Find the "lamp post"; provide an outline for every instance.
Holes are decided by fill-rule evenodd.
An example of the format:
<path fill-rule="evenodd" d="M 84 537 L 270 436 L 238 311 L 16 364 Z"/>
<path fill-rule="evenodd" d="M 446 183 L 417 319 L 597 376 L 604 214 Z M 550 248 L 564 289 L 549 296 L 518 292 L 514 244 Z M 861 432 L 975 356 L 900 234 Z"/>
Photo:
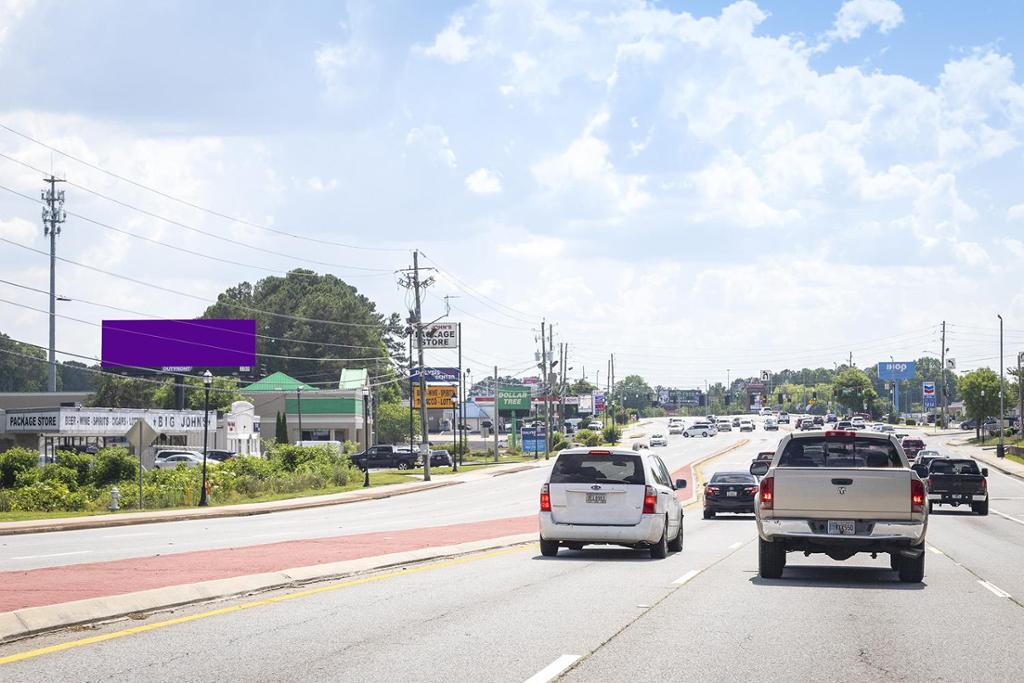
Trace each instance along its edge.
<path fill-rule="evenodd" d="M 207 370 L 203 373 L 204 395 L 204 419 L 203 452 L 202 479 L 200 497 L 198 506 L 203 507 L 208 506 L 207 493 L 207 481 L 208 427 L 209 395 L 213 379 L 211 372 Z"/>
<path fill-rule="evenodd" d="M 301 400 L 301 395 L 302 387 L 300 386 L 296 388 L 297 402 L 298 428 L 298 440 L 300 443 L 303 439 L 302 421 Z"/>
<path fill-rule="evenodd" d="M 997 315 L 999 320 L 1000 340 L 1000 355 L 999 398 L 1000 402 L 999 429 L 999 439 L 997 447 L 997 457 L 1001 458 L 1005 458 L 1004 437 L 1004 421 L 1005 417 L 1004 404 L 1004 388 L 1003 384 L 1004 380 L 1003 337 L 1003 319 L 1001 314 Z"/>
<path fill-rule="evenodd" d="M 976 426 L 981 437 L 982 443 L 984 445 L 984 423 L 981 421 L 985 418 L 976 418 Z M 982 400 L 982 405 L 986 404 L 985 403 L 984 399 L 985 397 L 985 390 L 981 389 L 980 393 Z"/>
<path fill-rule="evenodd" d="M 458 471 L 458 461 L 459 441 L 458 436 L 460 427 L 458 418 L 459 414 L 459 396 L 457 395 L 452 397 L 453 421 L 453 447 L 455 452 L 451 454 L 452 456 L 452 469 L 453 473 Z"/>
<path fill-rule="evenodd" d="M 370 396 L 369 386 L 364 385 L 362 391 L 363 402 L 364 452 L 368 456 L 364 463 L 364 487 L 370 487 L 368 458 L 369 440 L 368 413 L 368 403 Z"/>

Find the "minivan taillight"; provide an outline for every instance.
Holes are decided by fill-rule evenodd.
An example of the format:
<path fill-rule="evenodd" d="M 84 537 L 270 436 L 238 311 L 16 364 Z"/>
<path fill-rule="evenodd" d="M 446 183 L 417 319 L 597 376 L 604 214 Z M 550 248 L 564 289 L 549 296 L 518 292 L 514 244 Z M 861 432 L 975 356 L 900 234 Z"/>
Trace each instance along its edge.
<path fill-rule="evenodd" d="M 551 502 L 550 498 L 549 485 L 545 483 L 542 488 L 540 496 L 540 512 L 551 512 Z"/>
<path fill-rule="evenodd" d="M 766 476 L 760 481 L 759 490 L 761 509 L 766 510 L 773 510 L 774 500 L 774 476 Z"/>
<path fill-rule="evenodd" d="M 924 483 L 915 477 L 911 482 L 911 501 L 912 513 L 923 513 L 925 508 L 925 499 L 926 499 Z"/>
<path fill-rule="evenodd" d="M 648 485 L 645 489 L 645 494 L 642 513 L 645 514 L 656 514 L 656 508 L 657 498 L 655 490 L 652 486 Z"/>

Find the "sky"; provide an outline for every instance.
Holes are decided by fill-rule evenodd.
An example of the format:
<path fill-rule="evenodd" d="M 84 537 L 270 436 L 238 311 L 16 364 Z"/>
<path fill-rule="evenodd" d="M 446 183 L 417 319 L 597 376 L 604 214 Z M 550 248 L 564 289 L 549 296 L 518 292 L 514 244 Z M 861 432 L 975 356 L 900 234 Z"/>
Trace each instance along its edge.
<path fill-rule="evenodd" d="M 1006 364 L 1024 347 L 1024 166 L 1023 3 L 907 0 L 607 1 L 488 0 L 477 2 L 59 2 L 0 0 L 0 239 L 0 332 L 45 346 L 48 281 L 48 264 L 46 248 L 37 201 L 44 171 L 65 178 L 67 220 L 58 239 L 58 255 L 123 277 L 58 262 L 59 314 L 57 349 L 99 357 L 99 320 L 126 316 L 95 305 L 103 303 L 168 318 L 197 316 L 226 287 L 300 267 L 337 274 L 374 300 L 382 311 L 406 314 L 408 299 L 395 274 L 420 250 L 435 279 L 424 300 L 424 320 L 445 315 L 463 323 L 464 361 L 474 374 L 533 375 L 541 319 L 554 326 L 555 344 L 568 343 L 570 376 L 606 380 L 607 357 L 614 352 L 617 378 L 639 373 L 653 385 L 688 387 L 785 368 L 909 359 L 940 352 L 939 325 L 947 320 L 947 345 L 960 370 L 999 363 L 998 313 L 1006 320 Z M 431 352 L 429 365 L 454 365 L 453 352 Z"/>

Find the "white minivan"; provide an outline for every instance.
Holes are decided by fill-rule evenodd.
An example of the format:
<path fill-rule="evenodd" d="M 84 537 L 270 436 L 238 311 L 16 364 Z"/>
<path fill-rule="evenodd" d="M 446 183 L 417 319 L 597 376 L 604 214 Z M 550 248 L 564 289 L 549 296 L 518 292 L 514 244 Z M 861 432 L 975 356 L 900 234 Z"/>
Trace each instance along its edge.
<path fill-rule="evenodd" d="M 572 448 L 559 452 L 540 494 L 540 545 L 543 556 L 554 557 L 561 546 L 577 551 L 587 544 L 616 545 L 649 550 L 652 558 L 665 558 L 668 553 L 681 551 L 683 543 L 683 510 L 675 491 L 686 487 L 686 481 L 681 479 L 673 483 L 667 467 L 657 455 L 620 448 Z"/>

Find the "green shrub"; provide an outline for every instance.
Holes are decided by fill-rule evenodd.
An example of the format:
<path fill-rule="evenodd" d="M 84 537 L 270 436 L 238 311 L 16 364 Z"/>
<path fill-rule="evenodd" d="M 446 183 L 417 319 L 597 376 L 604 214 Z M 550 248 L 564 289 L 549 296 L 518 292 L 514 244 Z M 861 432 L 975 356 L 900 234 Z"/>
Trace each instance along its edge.
<path fill-rule="evenodd" d="M 95 456 L 88 453 L 78 453 L 71 451 L 58 451 L 56 455 L 56 462 L 60 465 L 73 469 L 76 473 L 76 480 L 79 485 L 87 485 L 91 479 L 90 475 L 95 462 Z"/>
<path fill-rule="evenodd" d="M 356 453 L 361 452 L 363 449 L 361 444 L 355 441 L 351 440 L 346 440 L 343 444 L 343 454 L 350 455 Z"/>
<path fill-rule="evenodd" d="M 556 432 L 552 435 L 550 451 L 557 451 L 562 449 L 566 447 L 568 443 L 566 438 L 564 434 Z"/>
<path fill-rule="evenodd" d="M 20 488 L 12 492 L 11 501 L 12 510 L 49 512 L 56 511 L 75 511 L 88 509 L 89 503 L 88 496 L 83 492 L 71 492 L 66 485 L 58 481 L 40 481 L 31 485 Z"/>
<path fill-rule="evenodd" d="M 622 431 L 618 426 L 610 425 L 602 429 L 602 435 L 605 442 L 613 444 L 619 443 L 621 439 Z"/>
<path fill-rule="evenodd" d="M 294 471 L 303 464 L 323 456 L 335 458 L 339 456 L 328 446 L 314 446 L 310 447 L 289 445 L 274 446 L 268 458 L 274 462 L 279 463 L 282 468 L 289 471 Z"/>
<path fill-rule="evenodd" d="M 122 481 L 136 479 L 138 475 L 138 462 L 125 448 L 119 447 L 101 449 L 96 455 L 91 478 L 93 484 L 100 487 L 105 487 Z"/>
<path fill-rule="evenodd" d="M 905 423 L 908 426 L 916 426 L 916 420 L 912 418 L 906 418 Z"/>
<path fill-rule="evenodd" d="M 12 510 L 13 500 L 12 501 L 13 495 L 11 491 L 0 489 L 0 513 L 5 512 L 9 512 Z"/>
<path fill-rule="evenodd" d="M 71 491 L 77 490 L 79 484 L 76 470 L 57 463 L 50 463 L 43 466 L 39 472 L 39 481 L 54 481 L 62 483 Z"/>
<path fill-rule="evenodd" d="M 40 480 L 41 469 L 37 467 L 32 467 L 34 468 L 19 471 L 15 477 L 14 488 L 20 488 L 32 485 L 36 483 Z"/>
<path fill-rule="evenodd" d="M 602 433 L 585 429 L 577 431 L 575 435 L 575 440 L 589 447 L 599 446 L 603 441 L 603 437 Z"/>
<path fill-rule="evenodd" d="M 39 460 L 39 455 L 37 451 L 24 448 L 12 448 L 0 454 L 0 488 L 11 488 L 15 486 L 16 479 L 19 473 L 36 468 Z"/>

